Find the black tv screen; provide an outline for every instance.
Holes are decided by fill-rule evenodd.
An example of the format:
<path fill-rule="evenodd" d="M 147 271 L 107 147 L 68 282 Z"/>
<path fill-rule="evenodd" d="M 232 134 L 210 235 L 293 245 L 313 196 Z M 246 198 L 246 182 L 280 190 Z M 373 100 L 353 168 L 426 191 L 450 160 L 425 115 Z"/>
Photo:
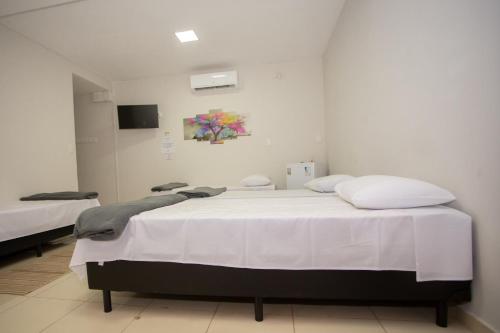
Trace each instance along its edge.
<path fill-rule="evenodd" d="M 155 128 L 159 128 L 158 117 L 158 105 L 118 105 L 118 112 L 119 128 L 122 129 Z"/>

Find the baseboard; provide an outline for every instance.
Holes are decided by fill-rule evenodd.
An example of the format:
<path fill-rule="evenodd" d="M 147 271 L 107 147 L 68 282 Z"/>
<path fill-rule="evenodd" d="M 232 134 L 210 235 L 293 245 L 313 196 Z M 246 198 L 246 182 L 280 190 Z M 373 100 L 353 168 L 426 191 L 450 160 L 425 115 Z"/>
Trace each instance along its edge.
<path fill-rule="evenodd" d="M 456 312 L 456 316 L 458 320 L 474 333 L 497 333 L 499 332 L 492 328 L 490 326 L 474 315 L 470 313 L 465 311 L 461 308 L 457 306 Z"/>

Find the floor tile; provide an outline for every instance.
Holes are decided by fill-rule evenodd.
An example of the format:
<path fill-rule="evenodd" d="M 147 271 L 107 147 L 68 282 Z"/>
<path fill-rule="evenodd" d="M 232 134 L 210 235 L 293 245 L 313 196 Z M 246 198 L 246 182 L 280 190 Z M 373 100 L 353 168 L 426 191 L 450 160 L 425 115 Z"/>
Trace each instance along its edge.
<path fill-rule="evenodd" d="M 95 295 L 99 293 L 99 291 L 89 289 L 86 281 L 81 281 L 75 274 L 71 274 L 68 278 L 64 279 L 53 286 L 35 295 L 35 297 L 48 298 L 62 299 L 75 300 L 79 300 L 84 301 Z"/>
<path fill-rule="evenodd" d="M 40 331 L 64 316 L 81 304 L 81 302 L 65 300 L 30 298 L 27 299 L 27 300 L 1 313 L 0 316 L 1 329 L 2 333 L 21 333 L 40 332 Z"/>
<path fill-rule="evenodd" d="M 0 294 L 0 306 L 13 300 L 17 297 L 21 297 L 19 296 L 8 294 Z"/>
<path fill-rule="evenodd" d="M 75 333 L 85 333 L 89 332 L 98 333 L 105 333 L 122 332 L 134 319 L 140 312 L 142 308 L 130 306 L 115 306 L 112 311 L 108 313 L 104 313 L 102 307 L 97 303 L 88 302 L 83 304 L 70 313 L 47 328 L 43 333 L 64 333 L 68 332 Z"/>
<path fill-rule="evenodd" d="M 220 314 L 235 314 L 239 315 L 248 316 L 254 319 L 254 304 L 252 303 L 226 302 L 222 302 L 224 303 L 220 303 L 217 313 Z M 263 312 L 265 317 L 272 316 L 291 316 L 292 312 L 291 305 L 289 304 L 268 304 L 264 303 L 263 308 Z"/>
<path fill-rule="evenodd" d="M 292 314 L 290 305 L 284 305 L 264 304 L 264 320 L 260 322 L 255 321 L 253 304 L 245 303 L 222 303 L 219 307 L 209 328 L 208 333 L 231 333 L 235 332 L 242 333 L 265 332 L 280 333 L 293 333 L 293 325 Z"/>
<path fill-rule="evenodd" d="M 156 298 L 152 299 L 152 305 L 154 306 L 172 309 L 200 310 L 201 311 L 209 311 L 213 312 L 216 308 L 218 304 L 217 302 L 203 301 L 180 300 L 164 298 Z"/>
<path fill-rule="evenodd" d="M 150 333 L 161 332 L 190 333 L 205 333 L 213 317 L 215 309 L 203 310 L 192 308 L 188 308 L 185 303 L 181 306 L 169 306 L 159 303 L 152 303 L 141 313 L 140 317 L 135 319 L 127 328 L 124 332 L 129 333 L 139 333 L 146 332 Z"/>
<path fill-rule="evenodd" d="M 153 299 L 148 297 L 148 295 L 141 294 L 128 292 L 111 292 L 112 305 L 121 305 L 138 306 L 143 308 L 151 303 Z M 87 301 L 92 302 L 99 303 L 102 307 L 103 301 L 102 291 L 96 291 Z"/>
<path fill-rule="evenodd" d="M 293 305 L 294 312 L 294 316 L 297 317 L 305 316 L 306 317 L 332 317 L 336 318 L 357 319 L 376 319 L 373 313 L 369 307 L 363 306 L 350 306 L 328 305 L 299 305 L 295 304 L 297 305 Z"/>
<path fill-rule="evenodd" d="M 434 324 L 434 322 L 423 322 L 401 321 L 396 321 L 382 320 L 381 323 L 385 329 L 387 333 L 452 333 L 472 333 L 468 329 L 458 323 L 452 323 L 445 329 Z"/>
<path fill-rule="evenodd" d="M 355 319 L 333 318 L 325 318 L 327 317 L 313 319 L 305 317 L 296 317 L 294 321 L 295 327 L 295 333 L 384 333 L 384 330 L 377 320 Z"/>
<path fill-rule="evenodd" d="M 13 306 L 18 304 L 26 300 L 25 296 L 14 295 L 6 294 L 0 294 L 0 312 L 2 312 L 8 309 Z"/>
<path fill-rule="evenodd" d="M 457 306 L 449 306 L 448 311 L 449 320 L 450 319 L 454 320 L 457 319 L 458 321 L 458 311 L 459 311 Z"/>
<path fill-rule="evenodd" d="M 385 320 L 412 321 L 417 321 L 434 322 L 435 310 L 433 307 L 399 307 L 395 306 L 393 307 L 372 307 L 372 309 L 378 319 Z"/>

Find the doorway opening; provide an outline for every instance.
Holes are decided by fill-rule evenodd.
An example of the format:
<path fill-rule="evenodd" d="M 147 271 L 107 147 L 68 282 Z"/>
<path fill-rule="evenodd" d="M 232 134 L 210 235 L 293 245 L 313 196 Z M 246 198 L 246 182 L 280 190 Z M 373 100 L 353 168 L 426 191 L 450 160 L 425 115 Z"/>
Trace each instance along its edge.
<path fill-rule="evenodd" d="M 99 200 L 102 205 L 118 201 L 117 189 L 116 156 L 116 122 L 113 102 L 109 98 L 108 93 L 104 88 L 77 75 L 73 75 L 73 91 L 76 149 L 78 184 L 79 191 L 95 191 L 99 193 Z"/>

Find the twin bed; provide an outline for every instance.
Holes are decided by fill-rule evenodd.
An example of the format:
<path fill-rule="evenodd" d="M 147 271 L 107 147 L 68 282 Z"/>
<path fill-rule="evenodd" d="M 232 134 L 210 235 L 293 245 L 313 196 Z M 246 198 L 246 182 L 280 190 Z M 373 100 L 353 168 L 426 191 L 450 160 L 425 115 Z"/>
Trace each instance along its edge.
<path fill-rule="evenodd" d="M 252 186 L 224 186 L 227 191 L 249 191 L 253 192 L 258 191 L 272 191 L 276 190 L 275 184 L 268 184 L 270 185 Z M 181 191 L 192 190 L 198 186 L 187 186 L 179 187 L 171 190 L 161 191 L 153 191 L 152 194 L 154 196 L 177 193 Z M 219 188 L 223 186 L 213 186 L 215 188 Z"/>
<path fill-rule="evenodd" d="M 36 248 L 37 256 L 42 256 L 42 244 L 51 240 L 67 235 L 72 234 L 75 221 L 81 212 L 92 207 L 99 206 L 98 199 L 86 199 L 82 200 L 61 200 L 39 201 L 19 201 L 8 203 L 0 204 L 0 256 L 6 255 L 21 250 L 29 248 Z"/>
<path fill-rule="evenodd" d="M 70 267 L 81 276 L 88 276 L 89 288 L 103 290 L 105 312 L 111 311 L 110 290 L 180 295 L 246 297 L 255 298 L 255 320 L 263 320 L 262 304 L 264 299 L 273 298 L 356 301 L 415 301 L 431 302 L 436 308 L 436 323 L 441 326 L 447 326 L 447 302 L 452 299 L 464 301 L 470 300 L 470 282 L 472 278 L 471 221 L 469 216 L 451 208 L 438 206 L 404 209 L 374 210 L 357 209 L 333 194 L 318 193 L 308 190 L 272 191 L 228 191 L 214 197 L 188 200 L 133 216 L 120 237 L 109 241 L 78 239 Z"/>

